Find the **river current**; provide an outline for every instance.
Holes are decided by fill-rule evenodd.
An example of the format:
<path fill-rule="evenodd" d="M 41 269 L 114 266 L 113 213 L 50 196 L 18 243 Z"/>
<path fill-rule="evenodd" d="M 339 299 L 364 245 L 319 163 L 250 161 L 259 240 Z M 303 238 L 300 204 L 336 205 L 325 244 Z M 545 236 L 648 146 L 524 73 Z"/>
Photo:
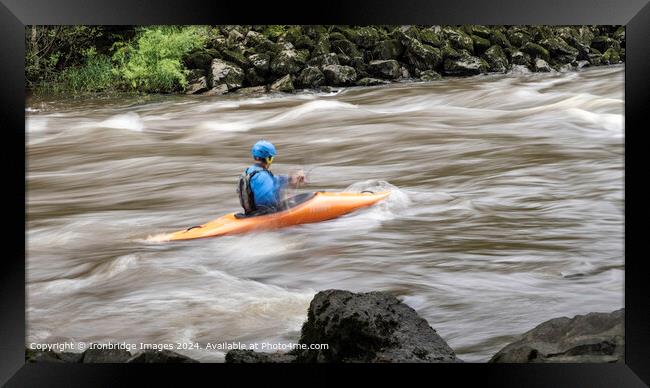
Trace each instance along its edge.
<path fill-rule="evenodd" d="M 624 306 L 624 67 L 619 65 L 562 73 L 531 74 L 526 72 L 448 79 L 427 83 L 402 83 L 370 88 L 342 88 L 329 93 L 304 92 L 292 95 L 162 96 L 27 101 L 26 117 L 27 157 L 27 342 L 220 343 L 224 342 L 297 343 L 310 300 L 318 290 L 388 291 L 418 311 L 464 361 L 484 362 L 516 336 L 551 318 L 615 310 Z M 250 164 L 250 146 L 261 137 L 274 142 L 279 152 L 272 169 L 277 175 L 302 167 L 308 174 L 308 184 L 290 192 L 393 189 L 388 201 L 331 221 L 251 234 L 173 243 L 154 242 L 149 237 L 205 222 L 240 208 L 235 190 L 238 175 Z M 222 362 L 222 350 L 179 350 L 201 361 Z"/>

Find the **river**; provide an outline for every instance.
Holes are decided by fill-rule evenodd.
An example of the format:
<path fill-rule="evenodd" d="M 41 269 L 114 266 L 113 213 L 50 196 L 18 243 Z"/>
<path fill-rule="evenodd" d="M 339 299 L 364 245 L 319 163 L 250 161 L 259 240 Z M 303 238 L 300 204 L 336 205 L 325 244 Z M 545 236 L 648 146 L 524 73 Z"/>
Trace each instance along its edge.
<path fill-rule="evenodd" d="M 624 306 L 624 65 L 562 73 L 533 74 L 524 72 L 448 79 L 427 83 L 402 83 L 370 88 L 342 88 L 329 93 L 304 92 L 292 95 L 240 96 L 152 96 L 109 98 L 28 100 L 26 109 L 27 191 L 27 343 L 64 341 L 148 343 L 296 343 L 311 299 L 318 290 L 389 291 L 415 309 L 441 335 L 464 361 L 484 362 L 518 335 L 551 318 L 598 311 L 609 312 Z M 294 192 L 393 189 L 388 201 L 332 221 L 252 234 L 172 243 L 152 242 L 149 237 L 203 223 L 239 208 L 235 187 L 238 175 L 250 164 L 250 146 L 261 137 L 272 141 L 279 151 L 272 168 L 277 175 L 302 166 L 308 173 L 308 183 Z M 179 352 L 206 362 L 222 362 L 224 351 L 183 350 Z"/>

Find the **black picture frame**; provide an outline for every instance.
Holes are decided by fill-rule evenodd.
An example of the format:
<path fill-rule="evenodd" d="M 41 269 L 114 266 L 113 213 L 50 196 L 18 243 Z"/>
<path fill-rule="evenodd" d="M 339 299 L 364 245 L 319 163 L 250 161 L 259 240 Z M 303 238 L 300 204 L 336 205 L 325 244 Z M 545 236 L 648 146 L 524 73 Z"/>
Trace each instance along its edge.
<path fill-rule="evenodd" d="M 262 383 L 275 380 L 280 383 L 306 377 L 308 383 L 340 380 L 335 372 L 351 372 L 346 380 L 357 379 L 361 381 L 394 379 L 402 383 L 413 373 L 422 374 L 433 383 L 444 377 L 451 378 L 454 385 L 468 383 L 504 386 L 590 386 L 647 386 L 650 382 L 650 358 L 647 352 L 650 341 L 650 287 L 643 269 L 643 255 L 631 255 L 639 239 L 634 239 L 629 228 L 633 217 L 641 217 L 639 194 L 631 190 L 632 178 L 640 179 L 631 163 L 631 155 L 638 155 L 643 144 L 637 139 L 647 126 L 644 120 L 650 110 L 650 0 L 603 1 L 575 0 L 519 1 L 515 0 L 487 1 L 466 0 L 441 1 L 343 1 L 279 3 L 224 2 L 199 0 L 115 0 L 108 2 L 76 0 L 0 0 L 0 113 L 0 125 L 4 147 L 2 158 L 4 168 L 5 223 L 8 227 L 2 235 L 4 251 L 0 284 L 0 383 L 9 386 L 111 386 L 122 385 L 144 374 L 150 386 L 155 380 L 177 385 L 187 385 L 199 377 L 212 378 L 212 384 L 221 383 L 225 373 L 247 383 L 257 380 Z M 626 25 L 625 104 L 625 309 L 626 352 L 624 364 L 470 364 L 382 365 L 250 365 L 199 364 L 177 365 L 76 364 L 24 363 L 25 327 L 26 168 L 24 64 L 24 25 L 103 24 L 137 25 L 158 24 L 405 24 L 523 24 Z M 633 132 L 634 142 L 628 140 Z"/>

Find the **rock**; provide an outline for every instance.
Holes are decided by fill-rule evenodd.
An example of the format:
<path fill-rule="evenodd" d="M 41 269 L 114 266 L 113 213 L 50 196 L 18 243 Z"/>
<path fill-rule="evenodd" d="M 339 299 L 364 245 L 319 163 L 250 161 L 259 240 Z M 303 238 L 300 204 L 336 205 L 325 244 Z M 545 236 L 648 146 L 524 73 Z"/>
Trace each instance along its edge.
<path fill-rule="evenodd" d="M 461 50 L 466 50 L 471 53 L 472 53 L 474 49 L 473 44 L 472 38 L 464 32 L 459 29 L 451 27 L 446 27 L 442 29 L 444 35 L 449 41 L 451 45 L 454 49 Z"/>
<path fill-rule="evenodd" d="M 356 80 L 357 76 L 356 72 L 354 68 L 348 66 L 338 65 L 328 65 L 323 67 L 323 72 L 327 83 L 331 85 L 350 85 Z"/>
<path fill-rule="evenodd" d="M 189 95 L 194 94 L 202 93 L 208 90 L 208 81 L 206 76 L 202 76 L 197 80 L 193 82 L 189 83 L 189 84 L 186 88 L 185 93 Z"/>
<path fill-rule="evenodd" d="M 535 72 L 551 72 L 552 70 L 551 66 L 544 60 L 540 58 L 538 58 L 534 60 L 533 66 L 531 70 Z"/>
<path fill-rule="evenodd" d="M 344 54 L 349 57 L 355 57 L 362 56 L 362 53 L 358 49 L 355 44 L 349 41 L 344 39 L 345 40 L 336 40 L 330 42 L 332 52 Z"/>
<path fill-rule="evenodd" d="M 294 46 L 298 49 L 306 49 L 310 52 L 314 47 L 315 45 L 312 39 L 311 39 L 305 35 L 302 35 L 297 38 L 295 42 L 293 42 Z"/>
<path fill-rule="evenodd" d="M 508 61 L 504 52 L 500 46 L 494 45 L 485 51 L 484 58 L 488 65 L 488 70 L 494 72 L 506 72 L 508 68 Z"/>
<path fill-rule="evenodd" d="M 296 361 L 296 356 L 284 353 L 269 353 L 255 352 L 251 350 L 231 350 L 226 354 L 225 361 L 227 363 L 290 363 Z"/>
<path fill-rule="evenodd" d="M 156 351 L 152 350 L 148 350 L 133 356 L 126 361 L 128 363 L 198 363 L 198 361 L 188 357 L 169 350 Z"/>
<path fill-rule="evenodd" d="M 213 49 L 208 49 L 206 50 L 202 50 L 196 51 L 190 54 L 185 58 L 184 63 L 187 68 L 203 69 L 204 70 L 209 69 L 212 59 L 219 56 L 218 52 Z"/>
<path fill-rule="evenodd" d="M 602 63 L 609 64 L 615 64 L 620 62 L 620 57 L 618 53 L 614 47 L 611 47 L 605 51 L 602 56 Z"/>
<path fill-rule="evenodd" d="M 380 78 L 391 79 L 396 79 L 400 77 L 400 64 L 395 60 L 375 60 L 370 62 L 368 66 L 370 73 Z"/>
<path fill-rule="evenodd" d="M 570 63 L 575 61 L 577 57 L 578 53 L 577 49 L 568 45 L 565 41 L 560 38 L 551 37 L 540 41 L 539 44 L 548 50 L 549 54 L 556 62 L 561 63 Z"/>
<path fill-rule="evenodd" d="M 222 57 L 223 59 L 232 63 L 244 69 L 250 67 L 250 62 L 246 56 L 240 51 L 232 49 L 233 50 L 225 49 L 222 52 Z"/>
<path fill-rule="evenodd" d="M 248 59 L 252 66 L 257 72 L 257 73 L 261 75 L 267 75 L 270 69 L 270 55 L 263 53 L 260 54 L 254 54 L 249 56 Z"/>
<path fill-rule="evenodd" d="M 228 88 L 226 84 L 222 84 L 214 87 L 201 95 L 205 96 L 209 96 L 222 95 L 228 93 Z"/>
<path fill-rule="evenodd" d="M 469 25 L 466 32 L 471 35 L 475 35 L 485 39 L 489 40 L 491 36 L 493 33 L 490 28 L 487 27 L 482 25 Z"/>
<path fill-rule="evenodd" d="M 364 77 L 369 75 L 368 72 L 368 64 L 366 64 L 363 57 L 352 57 L 354 58 L 350 58 L 348 65 L 356 70 L 357 74 L 357 77 Z"/>
<path fill-rule="evenodd" d="M 244 38 L 244 35 L 236 29 L 233 29 L 228 32 L 227 39 L 227 43 L 231 45 L 238 42 L 243 42 Z"/>
<path fill-rule="evenodd" d="M 328 290 L 317 293 L 309 307 L 307 321 L 303 324 L 300 344 L 328 343 L 329 347 L 323 350 L 306 350 L 294 351 L 298 362 L 459 362 L 453 351 L 428 323 L 411 308 L 393 296 L 382 292 L 359 293 L 337 290 Z"/>
<path fill-rule="evenodd" d="M 330 51 L 331 46 L 328 38 L 325 34 L 324 36 L 320 36 L 319 38 L 314 45 L 311 54 L 312 57 L 316 57 L 322 55 L 328 54 Z"/>
<path fill-rule="evenodd" d="M 441 75 L 433 70 L 426 70 L 422 72 L 421 72 L 419 76 L 422 81 L 432 81 L 441 79 L 442 77 Z"/>
<path fill-rule="evenodd" d="M 398 40 L 394 39 L 380 41 L 373 49 L 372 54 L 374 58 L 386 60 L 391 59 L 395 59 L 399 58 L 402 54 L 404 50 L 403 46 Z"/>
<path fill-rule="evenodd" d="M 591 42 L 590 47 L 592 47 L 603 53 L 608 49 L 614 47 L 617 51 L 620 47 L 619 43 L 615 40 L 606 36 L 596 36 Z"/>
<path fill-rule="evenodd" d="M 250 69 L 246 70 L 245 80 L 246 85 L 253 86 L 264 85 L 268 82 L 266 82 L 266 77 L 260 74 L 260 72 L 254 68 L 248 68 Z"/>
<path fill-rule="evenodd" d="M 298 52 L 292 49 L 284 49 L 277 54 L 271 61 L 270 68 L 273 73 L 277 75 L 293 74 L 299 72 L 305 65 L 307 55 L 303 52 Z"/>
<path fill-rule="evenodd" d="M 472 43 L 473 41 L 474 52 L 477 54 L 483 54 L 487 49 L 491 47 L 491 44 L 489 40 L 478 36 L 476 35 L 471 35 Z"/>
<path fill-rule="evenodd" d="M 62 352 L 60 353 L 52 351 L 44 351 L 28 349 L 25 349 L 25 361 L 29 363 L 44 362 L 67 363 L 80 363 L 84 354 L 82 353 Z"/>
<path fill-rule="evenodd" d="M 80 362 L 87 363 L 123 363 L 130 359 L 132 355 L 128 351 L 120 349 L 89 349 L 83 352 L 82 361 Z"/>
<path fill-rule="evenodd" d="M 201 77 L 203 77 L 207 75 L 206 71 L 202 69 L 190 69 L 187 74 L 187 79 L 189 83 L 198 81 Z"/>
<path fill-rule="evenodd" d="M 489 38 L 491 44 L 499 46 L 503 48 L 508 48 L 512 46 L 506 36 L 503 32 L 497 30 L 493 30 L 490 35 Z"/>
<path fill-rule="evenodd" d="M 256 46 L 261 43 L 266 39 L 262 34 L 253 30 L 249 30 L 246 34 L 245 36 L 244 43 L 246 46 L 252 46 L 252 47 Z"/>
<path fill-rule="evenodd" d="M 311 58 L 308 63 L 309 66 L 316 66 L 321 68 L 328 65 L 339 65 L 340 63 L 338 57 L 335 53 L 325 54 L 320 56 Z"/>
<path fill-rule="evenodd" d="M 514 51 L 511 55 L 511 62 L 516 65 L 518 65 L 529 66 L 531 59 L 529 55 L 520 51 L 516 50 L 518 51 Z"/>
<path fill-rule="evenodd" d="M 446 74 L 462 76 L 474 75 L 487 72 L 488 68 L 488 65 L 486 61 L 480 58 L 472 56 L 466 51 L 461 51 L 461 56 L 455 59 L 449 58 L 444 61 L 444 70 Z"/>
<path fill-rule="evenodd" d="M 403 25 L 399 27 L 398 27 L 397 31 L 408 37 L 412 39 L 420 40 L 420 33 L 419 29 L 415 26 L 411 25 Z"/>
<path fill-rule="evenodd" d="M 267 92 L 267 90 L 266 86 L 255 86 L 253 87 L 248 87 L 239 89 L 234 92 L 234 94 L 241 95 L 249 96 L 252 95 L 258 95 L 263 94 Z"/>
<path fill-rule="evenodd" d="M 351 64 L 351 58 L 346 55 L 342 53 L 338 53 L 337 55 L 336 53 L 337 59 L 337 60 L 341 65 L 350 66 Z"/>
<path fill-rule="evenodd" d="M 374 78 L 366 77 L 356 81 L 356 85 L 361 86 L 372 86 L 391 83 L 390 82 L 385 80 Z"/>
<path fill-rule="evenodd" d="M 211 65 L 210 84 L 213 88 L 222 85 L 226 85 L 228 90 L 233 90 L 241 87 L 244 79 L 244 71 L 235 65 L 220 59 L 213 59 Z"/>
<path fill-rule="evenodd" d="M 506 31 L 506 35 L 509 42 L 516 47 L 521 47 L 525 44 L 531 41 L 531 37 L 529 33 L 522 27 L 518 26 L 514 26 Z"/>
<path fill-rule="evenodd" d="M 303 88 L 317 88 L 325 83 L 325 78 L 324 74 L 320 71 L 318 67 L 313 66 L 309 66 L 302 70 L 297 80 L 298 85 Z"/>
<path fill-rule="evenodd" d="M 624 362 L 625 347 L 624 340 L 624 308 L 610 313 L 591 313 L 584 315 L 578 315 L 570 319 L 566 317 L 552 319 L 541 324 L 524 334 L 516 341 L 506 346 L 494 355 L 489 362 L 498 363 L 557 362 L 585 363 Z"/>
<path fill-rule="evenodd" d="M 400 79 L 406 79 L 410 78 L 410 73 L 407 68 L 402 66 L 400 69 L 401 75 Z"/>
<path fill-rule="evenodd" d="M 589 61 L 587 60 L 579 60 L 581 61 L 577 61 L 576 67 L 578 68 L 576 69 L 580 69 L 584 67 L 589 67 L 590 65 Z"/>
<path fill-rule="evenodd" d="M 426 28 L 421 30 L 420 30 L 419 34 L 420 40 L 423 43 L 435 47 L 441 47 L 442 43 L 441 35 L 439 30 L 434 28 Z"/>
<path fill-rule="evenodd" d="M 270 90 L 270 91 L 275 92 L 281 92 L 290 93 L 294 91 L 294 88 L 290 74 L 288 74 L 283 77 L 277 80 L 271 85 Z"/>
<path fill-rule="evenodd" d="M 291 43 L 295 46 L 296 41 L 302 36 L 303 36 L 301 27 L 299 26 L 292 26 L 288 28 L 284 34 L 284 38 L 286 41 Z"/>
<path fill-rule="evenodd" d="M 439 67 L 442 61 L 442 54 L 440 49 L 425 45 L 415 40 L 413 40 L 407 47 L 404 55 L 408 63 L 415 68 L 422 70 L 426 70 L 435 69 Z"/>
<path fill-rule="evenodd" d="M 373 27 L 366 26 L 368 27 L 360 27 L 353 30 L 356 33 L 348 38 L 355 44 L 360 47 L 366 48 L 370 48 L 374 47 L 379 40 L 380 36 L 379 32 Z"/>
<path fill-rule="evenodd" d="M 446 42 L 441 49 L 441 53 L 443 58 L 443 60 L 450 59 L 456 59 L 461 57 L 461 53 L 457 50 L 454 49 L 449 43 L 450 42 Z"/>
<path fill-rule="evenodd" d="M 589 48 L 591 40 L 584 40 L 577 29 L 569 27 L 560 27 L 558 30 L 557 36 L 569 45 L 578 51 L 578 58 L 583 60 L 586 59 L 589 52 Z"/>
<path fill-rule="evenodd" d="M 522 46 L 520 50 L 525 53 L 529 54 L 533 58 L 540 58 L 546 61 L 550 60 L 550 55 L 548 51 L 543 47 L 535 43 L 528 42 Z"/>
<path fill-rule="evenodd" d="M 303 33 L 310 37 L 311 38 L 316 40 L 320 37 L 327 34 L 327 28 L 321 25 L 303 25 L 302 27 Z"/>
<path fill-rule="evenodd" d="M 266 38 L 263 40 L 254 47 L 257 53 L 264 53 L 270 56 L 274 56 L 283 49 L 282 45 L 271 41 Z"/>
<path fill-rule="evenodd" d="M 346 36 L 339 32 L 332 32 L 329 34 L 329 38 L 330 42 L 342 40 L 347 40 Z"/>
<path fill-rule="evenodd" d="M 547 39 L 553 37 L 553 31 L 550 26 L 542 25 L 535 25 L 533 26 L 528 26 L 528 30 L 533 41 L 538 42 L 542 40 Z"/>
<path fill-rule="evenodd" d="M 602 54 L 596 53 L 590 53 L 588 56 L 588 60 L 590 64 L 594 66 L 598 66 L 602 64 Z"/>

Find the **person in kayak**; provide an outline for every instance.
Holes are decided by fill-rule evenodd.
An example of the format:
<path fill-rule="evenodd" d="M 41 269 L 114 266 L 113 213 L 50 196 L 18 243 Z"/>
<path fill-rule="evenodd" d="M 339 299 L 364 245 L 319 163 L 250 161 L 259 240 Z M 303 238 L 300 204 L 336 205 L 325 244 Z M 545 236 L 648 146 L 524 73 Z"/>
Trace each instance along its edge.
<path fill-rule="evenodd" d="M 274 145 L 266 140 L 260 140 L 254 144 L 251 150 L 251 154 L 256 162 L 245 170 L 240 176 L 237 190 L 241 206 L 244 207 L 244 215 L 256 215 L 265 214 L 278 211 L 283 192 L 287 186 L 295 188 L 300 184 L 305 182 L 305 176 L 302 170 L 297 171 L 289 175 L 275 175 L 269 170 L 277 153 Z"/>

